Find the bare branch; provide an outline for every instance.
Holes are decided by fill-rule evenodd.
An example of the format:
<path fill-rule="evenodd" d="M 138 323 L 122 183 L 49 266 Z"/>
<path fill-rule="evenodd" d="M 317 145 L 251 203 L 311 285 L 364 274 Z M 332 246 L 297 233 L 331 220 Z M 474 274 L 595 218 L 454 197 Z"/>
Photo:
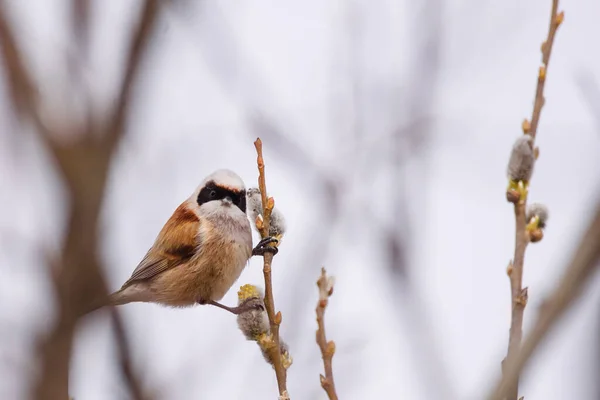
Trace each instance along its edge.
<path fill-rule="evenodd" d="M 527 190 L 529 178 L 516 177 L 515 179 L 526 179 L 526 181 L 519 181 L 513 189 L 515 182 L 511 179 L 509 189 L 507 193 L 507 199 L 514 203 L 515 222 L 515 244 L 514 257 L 508 267 L 507 272 L 510 279 L 511 295 L 511 323 L 509 333 L 509 340 L 507 356 L 503 363 L 503 374 L 506 374 L 506 366 L 513 363 L 519 354 L 522 337 L 524 310 L 528 300 L 528 290 L 522 286 L 525 252 L 530 241 L 530 236 L 527 230 L 526 212 Z M 540 66 L 534 104 L 531 121 L 524 120 L 522 128 L 525 134 L 529 134 L 528 141 L 524 146 L 530 146 L 531 154 L 531 169 L 534 161 L 534 143 L 544 102 L 544 87 L 547 75 L 548 65 L 556 31 L 565 16 L 562 12 L 558 15 L 558 0 L 553 0 L 548 36 L 542 46 L 542 66 Z M 511 383 L 506 392 L 508 400 L 518 400 L 518 377 L 509 383 Z M 516 150 L 513 148 L 512 160 Z"/>
<path fill-rule="evenodd" d="M 148 0 L 143 5 L 139 25 L 132 36 L 131 49 L 122 88 L 116 108 L 107 121 L 96 126 L 87 126 L 83 129 L 71 126 L 65 128 L 79 130 L 79 140 L 67 144 L 57 140 L 56 132 L 44 125 L 39 115 L 39 102 L 32 78 L 2 8 L 0 8 L 0 42 L 13 106 L 21 118 L 29 117 L 34 122 L 37 134 L 52 154 L 59 167 L 66 185 L 70 209 L 67 218 L 67 229 L 62 254 L 56 259 L 48 259 L 56 298 L 57 318 L 49 333 L 39 340 L 39 349 L 41 366 L 39 377 L 33 386 L 33 397 L 42 400 L 67 399 L 68 395 L 69 364 L 74 333 L 77 321 L 91 301 L 107 294 L 107 290 L 98 256 L 97 246 L 98 222 L 113 152 L 122 137 L 130 103 L 131 94 L 140 63 L 147 46 L 157 16 L 158 0 Z M 103 134 L 95 141 L 94 130 L 100 130 Z"/>
<path fill-rule="evenodd" d="M 327 394 L 330 400 L 338 400 L 333 375 L 332 359 L 335 352 L 335 341 L 327 341 L 325 330 L 324 318 L 325 310 L 328 304 L 328 300 L 333 292 L 333 278 L 327 276 L 325 268 L 322 268 L 320 277 L 317 282 L 319 290 L 319 300 L 316 309 L 318 328 L 316 334 L 316 341 L 321 351 L 326 376 L 320 375 L 320 379 L 321 385 Z"/>
<path fill-rule="evenodd" d="M 268 252 L 263 255 L 264 261 L 263 271 L 265 282 L 265 294 L 264 301 L 269 320 L 272 340 L 274 345 L 270 347 L 272 354 L 270 356 L 273 361 L 273 365 L 276 375 L 280 397 L 290 399 L 287 390 L 287 372 L 283 365 L 281 358 L 280 350 L 279 327 L 281 323 L 281 312 L 275 314 L 275 310 L 271 274 L 271 266 L 273 258 L 273 253 Z M 263 215 L 262 224 L 256 223 L 262 238 L 268 237 L 270 226 L 270 218 L 274 205 L 274 199 L 271 197 L 267 199 L 267 192 L 265 180 L 265 174 L 264 161 L 262 151 L 262 141 L 258 137 L 254 143 L 257 153 L 257 162 L 259 173 L 258 185 L 261 192 L 263 210 L 262 217 Z"/>
<path fill-rule="evenodd" d="M 565 312 L 582 293 L 586 285 L 600 264 L 600 202 L 599 202 L 594 216 L 591 220 L 590 224 L 574 253 L 572 260 L 568 265 L 558 286 L 544 303 L 542 310 L 531 332 L 516 355 L 505 363 L 503 377 L 494 390 L 487 398 L 491 400 L 504 400 L 508 392 L 518 381 L 519 375 L 541 342 L 556 324 Z"/>

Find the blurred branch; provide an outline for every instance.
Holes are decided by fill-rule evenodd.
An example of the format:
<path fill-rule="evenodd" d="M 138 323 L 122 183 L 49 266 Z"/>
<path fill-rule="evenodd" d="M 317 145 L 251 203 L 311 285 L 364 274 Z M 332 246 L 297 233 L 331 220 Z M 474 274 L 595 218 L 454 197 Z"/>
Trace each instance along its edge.
<path fill-rule="evenodd" d="M 264 301 L 270 325 L 271 337 L 274 345 L 270 347 L 270 352 L 269 356 L 273 361 L 273 366 L 275 370 L 280 397 L 289 399 L 287 392 L 286 371 L 281 360 L 280 347 L 279 328 L 282 319 L 281 312 L 275 312 L 271 274 L 271 266 L 274 254 L 270 252 L 266 252 L 263 257 L 264 261 L 263 271 L 265 283 L 265 294 Z M 257 223 L 262 239 L 269 236 L 271 214 L 274 207 L 274 201 L 272 197 L 267 199 L 267 191 L 266 187 L 264 161 L 262 151 L 262 141 L 258 137 L 254 143 L 257 153 L 257 162 L 259 173 L 258 183 L 262 199 L 263 217 L 261 226 Z"/>
<path fill-rule="evenodd" d="M 110 122 L 108 133 L 108 143 L 114 147 L 122 135 L 125 128 L 126 119 L 130 110 L 135 81 L 138 75 L 144 56 L 147 52 L 154 28 L 157 22 L 159 9 L 160 5 L 158 0 L 146 0 L 141 11 L 138 23 L 131 40 L 129 44 L 128 57 L 120 93 Z"/>
<path fill-rule="evenodd" d="M 140 383 L 140 381 L 131 363 L 131 351 L 129 343 L 122 319 L 115 307 L 110 307 L 113 328 L 116 339 L 117 347 L 119 351 L 119 356 L 121 371 L 126 380 L 128 386 L 132 395 L 132 399 L 139 400 L 149 399 L 150 397 L 145 394 Z"/>
<path fill-rule="evenodd" d="M 322 268 L 320 277 L 317 282 L 319 290 L 319 300 L 316 309 L 318 328 L 316 335 L 316 340 L 321 352 L 324 365 L 325 376 L 320 375 L 320 379 L 321 385 L 327 394 L 330 400 L 338 400 L 333 375 L 332 360 L 336 347 L 333 341 L 327 341 L 325 330 L 324 318 L 325 310 L 328 304 L 328 298 L 333 294 L 333 278 L 327 276 L 325 268 Z"/>
<path fill-rule="evenodd" d="M 524 188 L 516 196 L 512 193 L 510 187 L 507 193 L 509 200 L 514 203 L 515 223 L 515 244 L 514 257 L 507 270 L 510 279 L 511 295 L 511 321 L 509 333 L 509 341 L 506 359 L 502 362 L 504 375 L 508 364 L 512 364 L 519 355 L 522 337 L 524 310 L 528 300 L 528 289 L 522 286 L 525 252 L 531 237 L 526 228 L 527 188 L 529 183 L 527 178 L 527 182 L 519 182 Z M 541 47 L 542 53 L 542 65 L 539 69 L 537 85 L 531 122 L 524 120 L 523 125 L 524 134 L 529 134 L 533 139 L 530 145 L 534 147 L 534 141 L 536 136 L 542 109 L 545 101 L 544 94 L 544 89 L 549 61 L 556 31 L 564 17 L 563 11 L 558 15 L 558 0 L 553 0 L 548 35 Z M 518 400 L 519 385 L 518 378 L 510 381 L 510 385 L 506 390 L 507 400 Z"/>
<path fill-rule="evenodd" d="M 539 345 L 578 297 L 583 293 L 586 284 L 590 281 L 593 274 L 600 265 L 600 202 L 597 203 L 595 215 L 589 219 L 591 221 L 561 279 L 558 286 L 544 302 L 539 316 L 531 332 L 514 358 L 507 360 L 502 378 L 493 391 L 487 398 L 491 400 L 504 400 L 511 389 L 516 385 L 520 374 Z"/>
<path fill-rule="evenodd" d="M 76 43 L 77 51 L 79 57 L 83 56 L 89 42 L 90 30 L 90 14 L 91 0 L 71 0 L 71 19 L 73 31 L 73 38 Z"/>
<path fill-rule="evenodd" d="M 138 25 L 133 34 L 122 88 L 116 108 L 105 123 L 83 129 L 71 128 L 79 131 L 77 140 L 67 143 L 59 141 L 56 132 L 42 124 L 38 108 L 39 99 L 34 89 L 31 76 L 23 61 L 23 57 L 2 8 L 0 8 L 0 37 L 4 65 L 13 106 L 21 117 L 30 117 L 36 125 L 38 135 L 52 154 L 62 173 L 68 192 L 69 210 L 66 235 L 61 256 L 56 260 L 48 259 L 57 302 L 57 320 L 48 335 L 41 339 L 39 348 L 41 367 L 39 378 L 34 384 L 34 398 L 40 400 L 63 400 L 68 398 L 69 362 L 76 323 L 89 303 L 100 296 L 106 295 L 107 290 L 98 256 L 97 245 L 98 218 L 101 210 L 105 187 L 113 153 L 123 135 L 135 78 L 150 39 L 150 34 L 156 20 L 158 4 L 156 0 L 144 1 Z M 107 128 L 106 134 L 95 137 L 94 130 Z"/>

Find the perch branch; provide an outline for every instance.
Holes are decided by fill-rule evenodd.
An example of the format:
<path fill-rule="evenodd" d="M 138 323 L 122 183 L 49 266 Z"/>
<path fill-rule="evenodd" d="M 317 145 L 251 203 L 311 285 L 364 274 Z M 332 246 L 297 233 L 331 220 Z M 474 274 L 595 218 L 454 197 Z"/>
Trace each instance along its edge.
<path fill-rule="evenodd" d="M 509 389 L 515 385 L 518 380 L 519 375 L 538 346 L 564 313 L 582 293 L 585 286 L 590 280 L 595 270 L 599 267 L 600 261 L 600 201 L 595 214 L 587 230 L 574 253 L 572 260 L 568 265 L 558 286 L 544 303 L 542 310 L 531 332 L 524 342 L 522 347 L 515 357 L 507 361 L 502 379 L 497 385 L 491 395 L 486 398 L 492 400 L 501 400 L 505 399 Z"/>
<path fill-rule="evenodd" d="M 274 346 L 270 346 L 270 350 L 276 375 L 280 396 L 287 396 L 286 371 L 281 360 L 280 349 L 279 328 L 281 321 L 281 312 L 275 314 L 275 310 L 271 274 L 271 268 L 273 257 L 273 253 L 267 252 L 263 255 L 264 261 L 263 271 L 265 283 L 265 295 L 264 300 L 265 306 L 269 320 L 271 333 Z M 262 198 L 263 214 L 263 219 L 262 224 L 258 227 L 262 238 L 268 237 L 269 233 L 271 213 L 274 207 L 274 202 L 273 198 L 267 198 L 267 192 L 265 180 L 265 172 L 264 161 L 262 151 L 262 141 L 258 137 L 254 143 L 257 153 L 257 162 L 259 173 L 258 183 Z"/>
<path fill-rule="evenodd" d="M 332 359 L 335 352 L 335 342 L 331 341 L 328 342 L 326 337 L 324 319 L 325 310 L 328 304 L 328 299 L 333 292 L 333 279 L 327 276 L 325 268 L 322 268 L 320 277 L 317 282 L 319 290 L 319 300 L 316 309 L 318 328 L 316 334 L 316 341 L 321 351 L 326 376 L 320 375 L 320 379 L 321 385 L 327 394 L 330 400 L 338 400 L 333 375 Z"/>
<path fill-rule="evenodd" d="M 507 363 L 511 364 L 518 356 L 521 344 L 524 311 L 528 298 L 527 288 L 523 288 L 522 283 L 525 252 L 529 242 L 529 236 L 526 230 L 526 197 L 514 202 L 514 209 L 516 225 L 514 258 L 508 268 L 508 274 L 510 278 L 511 294 L 511 322 L 509 334 L 509 342 L 507 356 L 503 364 L 503 375 Z M 531 121 L 524 121 L 523 126 L 524 133 L 530 134 L 535 139 L 544 102 L 544 87 L 546 79 L 549 61 L 556 31 L 564 17 L 563 13 L 558 14 L 558 0 L 553 0 L 548 36 L 542 45 L 542 64 L 539 69 L 534 104 Z M 518 379 L 511 380 L 511 385 L 507 390 L 508 400 L 518 400 Z"/>

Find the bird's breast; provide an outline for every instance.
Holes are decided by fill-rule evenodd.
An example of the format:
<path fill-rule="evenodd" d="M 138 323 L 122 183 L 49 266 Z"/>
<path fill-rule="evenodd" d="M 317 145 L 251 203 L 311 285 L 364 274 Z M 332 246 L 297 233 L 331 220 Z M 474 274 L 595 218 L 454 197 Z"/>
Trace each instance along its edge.
<path fill-rule="evenodd" d="M 227 219 L 222 219 L 212 222 L 210 233 L 206 232 L 202 235 L 200 250 L 197 257 L 191 262 L 195 263 L 192 268 L 194 277 L 197 282 L 197 286 L 203 288 L 204 296 L 212 300 L 220 300 L 240 276 L 251 255 L 252 249 L 252 237 L 248 219 L 241 220 Z"/>

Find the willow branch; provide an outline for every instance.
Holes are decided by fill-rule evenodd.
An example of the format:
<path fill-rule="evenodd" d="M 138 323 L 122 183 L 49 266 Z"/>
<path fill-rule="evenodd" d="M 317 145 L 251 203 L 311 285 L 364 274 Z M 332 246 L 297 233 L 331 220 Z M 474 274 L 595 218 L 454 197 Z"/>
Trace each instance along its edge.
<path fill-rule="evenodd" d="M 320 277 L 317 281 L 317 285 L 319 289 L 319 300 L 317 304 L 316 311 L 318 328 L 316 334 L 316 341 L 321 351 L 326 376 L 320 375 L 320 379 L 321 385 L 327 394 L 330 400 L 338 400 L 333 375 L 332 359 L 335 352 L 335 342 L 331 341 L 328 342 L 326 337 L 324 320 L 325 310 L 328 304 L 328 300 L 333 292 L 333 279 L 327 276 L 325 268 L 322 268 Z"/>
<path fill-rule="evenodd" d="M 530 238 L 526 230 L 526 193 L 514 201 L 514 209 L 516 225 L 515 240 L 515 248 L 513 260 L 507 270 L 510 279 L 511 293 L 511 305 L 512 309 L 507 356 L 503 364 L 503 375 L 505 371 L 506 364 L 512 364 L 519 354 L 522 338 L 524 310 L 528 300 L 527 288 L 523 288 L 522 283 L 525 254 Z M 542 64 L 539 69 L 538 78 L 531 121 L 524 121 L 523 126 L 524 133 L 529 134 L 535 139 L 544 102 L 544 89 L 550 57 L 556 31 L 564 17 L 563 13 L 558 14 L 558 0 L 553 0 L 548 36 L 542 45 Z M 518 400 L 518 375 L 506 389 L 507 400 Z"/>
<path fill-rule="evenodd" d="M 556 324 L 565 312 L 582 293 L 586 284 L 590 281 L 593 273 L 600 265 L 600 201 L 597 207 L 595 216 L 593 217 L 587 230 L 574 253 L 573 257 L 568 265 L 558 286 L 544 303 L 542 310 L 532 330 L 517 355 L 506 363 L 502 380 L 498 383 L 491 395 L 486 398 L 492 400 L 504 400 L 509 388 L 513 386 L 518 380 L 519 375 L 541 342 Z"/>
<path fill-rule="evenodd" d="M 280 349 L 279 327 L 281 323 L 281 313 L 275 311 L 271 273 L 271 268 L 273 257 L 273 253 L 267 252 L 263 255 L 264 261 L 263 272 L 265 283 L 265 294 L 264 301 L 269 320 L 272 339 L 274 345 L 270 347 L 271 356 L 276 375 L 280 397 L 287 397 L 286 371 L 281 360 Z M 269 235 L 271 213 L 274 207 L 274 198 L 267 198 L 267 192 L 265 180 L 265 169 L 262 151 L 262 141 L 258 137 L 254 143 L 257 153 L 257 162 L 259 173 L 258 183 L 262 198 L 263 214 L 263 223 L 258 226 L 262 239 Z"/>

